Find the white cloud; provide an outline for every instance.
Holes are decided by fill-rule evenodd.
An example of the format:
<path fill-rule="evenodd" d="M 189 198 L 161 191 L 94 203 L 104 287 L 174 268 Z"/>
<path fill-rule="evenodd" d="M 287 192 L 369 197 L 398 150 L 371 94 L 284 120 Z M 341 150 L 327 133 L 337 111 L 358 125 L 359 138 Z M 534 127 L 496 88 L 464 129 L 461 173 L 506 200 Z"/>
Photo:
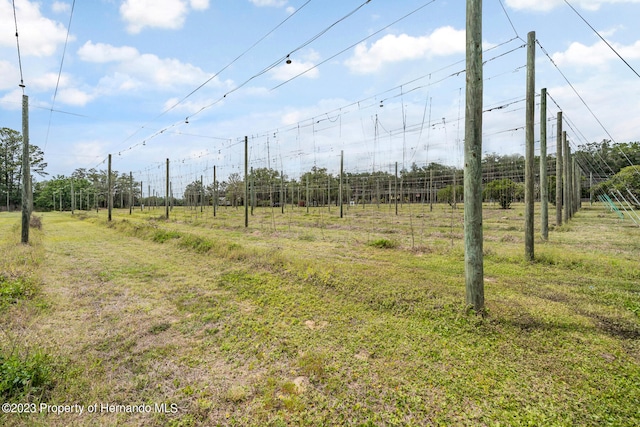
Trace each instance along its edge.
<path fill-rule="evenodd" d="M 269 7 L 281 7 L 287 4 L 287 0 L 251 0 L 249 1 L 255 5 L 255 6 L 262 7 L 268 6 Z"/>
<path fill-rule="evenodd" d="M 171 88 L 181 85 L 194 85 L 207 80 L 210 76 L 197 66 L 171 58 L 161 58 L 153 54 L 141 54 L 137 49 L 127 46 L 117 47 L 107 44 L 99 43 L 95 44 L 88 40 L 78 51 L 79 56 L 83 61 L 103 63 L 110 62 L 115 62 L 116 71 L 114 75 L 101 80 L 109 87 L 128 90 L 150 84 L 159 86 L 163 88 Z M 211 84 L 221 86 L 229 83 L 222 83 L 216 77 Z"/>
<path fill-rule="evenodd" d="M 190 0 L 190 4 L 192 9 L 197 10 L 204 10 L 208 9 L 209 5 L 209 0 Z"/>
<path fill-rule="evenodd" d="M 56 13 L 69 13 L 71 10 L 71 6 L 67 3 L 59 1 L 54 1 L 51 7 L 53 12 Z"/>
<path fill-rule="evenodd" d="M 17 83 L 19 80 L 19 71 L 12 63 L 8 61 L 4 61 L 0 60 L 0 90 L 5 90 L 17 87 Z"/>
<path fill-rule="evenodd" d="M 93 100 L 95 96 L 76 88 L 65 88 L 58 91 L 57 100 L 64 104 L 76 106 L 84 106 L 92 100 Z"/>
<path fill-rule="evenodd" d="M 153 28 L 172 29 L 180 29 L 184 24 L 185 20 L 190 8 L 194 10 L 206 10 L 209 6 L 209 0 L 125 0 L 120 7 L 120 14 L 122 18 L 127 24 L 127 31 L 134 34 L 138 33 L 147 27 Z"/>
<path fill-rule="evenodd" d="M 581 43 L 577 42 L 572 43 L 566 51 L 552 54 L 552 59 L 559 65 L 582 67 L 589 67 L 596 66 L 601 67 L 606 65 L 612 60 L 618 59 L 614 52 L 603 42 L 600 41 L 590 46 L 587 46 Z M 636 41 L 633 45 L 625 46 L 613 44 L 614 47 L 622 57 L 628 60 L 640 59 L 640 41 Z"/>
<path fill-rule="evenodd" d="M 0 103 L 3 109 L 12 110 L 17 110 L 21 109 L 23 91 L 19 88 L 14 89 L 14 90 L 7 93 L 0 99 Z"/>
<path fill-rule="evenodd" d="M 34 78 L 30 79 L 30 83 L 29 87 L 37 90 L 42 91 L 50 90 L 55 88 L 58 81 L 58 74 L 51 72 L 49 73 L 42 74 Z M 63 88 L 67 86 L 71 80 L 68 74 L 62 73 L 60 76 L 59 87 Z"/>
<path fill-rule="evenodd" d="M 44 17 L 41 13 L 39 7 L 39 3 L 24 0 L 22 1 L 16 1 L 16 14 L 19 24 L 18 29 L 21 53 L 26 56 L 36 56 L 40 57 L 53 55 L 59 45 L 64 43 L 66 38 L 66 29 L 64 25 Z M 12 4 L 7 0 L 0 0 L 0 22 L 4 23 L 3 28 L 5 29 L 0 34 L 0 46 L 16 47 L 16 42 L 15 31 L 12 29 L 14 20 Z M 75 40 L 72 35 L 69 40 Z"/>
<path fill-rule="evenodd" d="M 90 39 L 77 52 L 79 56 L 83 61 L 97 63 L 116 62 L 120 62 L 133 60 L 140 56 L 138 50 L 130 46 L 117 47 L 107 44 L 100 43 L 94 44 Z"/>
<path fill-rule="evenodd" d="M 286 8 L 286 12 L 290 15 L 294 13 L 295 13 L 296 10 L 295 7 L 290 6 Z"/>
<path fill-rule="evenodd" d="M 506 4 L 511 8 L 518 10 L 549 11 L 560 6 L 566 6 L 565 0 L 506 0 Z M 579 7 L 583 9 L 594 11 L 598 10 L 603 4 L 630 3 L 640 3 L 640 0 L 573 0 L 571 4 L 575 7 Z"/>
<path fill-rule="evenodd" d="M 365 41 L 356 47 L 353 57 L 347 60 L 345 64 L 352 72 L 362 74 L 376 72 L 386 63 L 397 62 L 435 56 L 443 56 L 465 52 L 465 31 L 446 26 L 435 30 L 431 35 L 416 37 L 403 34 L 397 36 L 392 34 L 387 35 L 373 43 L 369 48 Z"/>

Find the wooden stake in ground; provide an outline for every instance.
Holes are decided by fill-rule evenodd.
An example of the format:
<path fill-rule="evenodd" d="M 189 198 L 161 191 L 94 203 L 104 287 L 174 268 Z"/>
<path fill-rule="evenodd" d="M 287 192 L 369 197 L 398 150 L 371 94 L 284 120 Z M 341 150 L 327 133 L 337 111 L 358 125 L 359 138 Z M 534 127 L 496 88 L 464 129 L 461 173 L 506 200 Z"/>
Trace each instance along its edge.
<path fill-rule="evenodd" d="M 562 128 L 563 122 L 562 113 L 561 111 L 557 113 L 557 124 L 556 147 L 556 226 L 558 227 L 562 225 L 563 213 L 562 215 L 563 203 L 563 132 Z"/>
<path fill-rule="evenodd" d="M 249 137 L 245 136 L 245 141 L 244 147 L 245 151 L 244 168 L 244 189 L 245 187 L 244 196 L 245 220 L 245 225 L 244 223 L 245 228 L 248 228 L 249 220 L 249 207 L 248 203 L 249 197 L 249 191 L 248 168 L 248 138 Z"/>
<path fill-rule="evenodd" d="M 169 176 L 169 160 L 167 157 L 166 162 L 166 187 L 165 208 L 165 217 L 168 221 L 169 217 L 169 191 L 170 193 L 169 185 L 170 181 Z"/>
<path fill-rule="evenodd" d="M 540 186 L 541 208 L 541 236 L 544 241 L 548 240 L 548 185 L 547 162 L 547 116 L 546 112 L 547 106 L 547 92 L 546 88 L 541 88 L 541 95 L 540 118 Z"/>
<path fill-rule="evenodd" d="M 343 218 L 343 175 L 344 157 L 344 153 L 342 149 L 341 152 L 340 168 L 339 185 L 339 198 L 340 214 L 340 218 Z"/>
<path fill-rule="evenodd" d="M 466 5 L 466 90 L 465 135 L 464 204 L 465 265 L 466 302 L 477 312 L 484 311 L 483 255 L 482 204 L 482 119 L 483 97 L 482 30 L 482 0 L 467 0 Z"/>
<path fill-rule="evenodd" d="M 129 198 L 129 212 L 130 216 L 132 213 L 134 196 L 133 198 L 133 183 L 132 172 L 130 172 L 130 179 Z"/>
<path fill-rule="evenodd" d="M 216 167 L 214 164 L 213 169 L 213 191 L 212 189 L 213 195 L 213 214 L 214 218 L 216 216 L 217 200 L 217 180 L 216 171 Z"/>
<path fill-rule="evenodd" d="M 22 244 L 27 244 L 29 241 L 30 214 L 29 201 L 30 165 L 29 158 L 29 132 L 28 109 L 28 96 L 23 95 L 22 100 L 22 132 L 23 142 L 22 165 L 22 207 L 21 240 Z"/>
<path fill-rule="evenodd" d="M 108 156 L 108 183 L 107 187 L 108 196 L 107 194 L 108 214 L 108 221 L 112 221 L 112 208 L 113 204 L 112 191 L 113 182 L 112 181 L 112 157 L 110 153 Z"/>
<path fill-rule="evenodd" d="M 562 134 L 563 152 L 563 205 L 564 209 L 563 216 L 564 222 L 567 223 L 569 219 L 570 215 L 570 194 L 569 183 L 570 185 L 569 176 L 569 162 L 570 154 L 568 148 L 568 143 L 566 133 L 564 130 Z"/>
<path fill-rule="evenodd" d="M 534 156 L 534 141 L 535 103 L 535 32 L 528 32 L 527 51 L 526 108 L 526 121 L 525 125 L 526 129 L 525 170 L 525 259 L 531 262 L 534 258 Z"/>

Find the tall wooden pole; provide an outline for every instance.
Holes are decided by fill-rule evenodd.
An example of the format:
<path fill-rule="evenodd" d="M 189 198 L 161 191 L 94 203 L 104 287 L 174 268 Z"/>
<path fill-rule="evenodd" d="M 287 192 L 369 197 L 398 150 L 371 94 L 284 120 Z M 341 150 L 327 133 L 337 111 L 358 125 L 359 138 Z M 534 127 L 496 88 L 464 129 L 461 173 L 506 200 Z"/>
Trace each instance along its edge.
<path fill-rule="evenodd" d="M 130 179 L 129 198 L 129 214 L 131 215 L 132 213 L 134 197 L 133 194 L 133 182 L 132 173 L 130 170 Z"/>
<path fill-rule="evenodd" d="M 141 213 L 143 210 L 143 181 L 141 181 L 140 184 L 140 207 Z"/>
<path fill-rule="evenodd" d="M 526 138 L 525 159 L 525 259 L 531 262 L 534 258 L 534 146 L 535 142 L 534 135 L 535 111 L 535 32 L 528 32 L 527 49 L 526 106 L 525 140 Z"/>
<path fill-rule="evenodd" d="M 396 217 L 398 214 L 398 162 L 395 162 L 395 175 L 394 186 L 395 212 Z"/>
<path fill-rule="evenodd" d="M 75 200 L 74 185 L 74 181 L 72 177 L 70 180 L 71 202 L 71 211 L 72 215 L 74 215 L 75 205 Z"/>
<path fill-rule="evenodd" d="M 245 149 L 244 158 L 244 182 L 245 186 L 244 196 L 245 224 L 245 228 L 248 228 L 249 218 L 249 197 L 248 162 L 248 138 L 249 137 L 245 136 L 244 151 Z"/>
<path fill-rule="evenodd" d="M 169 205 L 170 183 L 169 172 L 170 162 L 168 158 L 166 160 L 166 173 L 165 204 L 165 217 L 168 221 L 169 217 Z"/>
<path fill-rule="evenodd" d="M 557 113 L 557 124 L 556 147 L 556 181 L 555 185 L 556 191 L 556 226 L 558 227 L 562 225 L 563 217 L 562 209 L 563 209 L 563 153 L 564 148 L 563 141 L 563 129 L 562 131 L 563 123 L 562 113 L 561 111 Z"/>
<path fill-rule="evenodd" d="M 433 211 L 433 169 L 434 168 L 430 169 L 429 189 L 429 191 L 430 211 Z"/>
<path fill-rule="evenodd" d="M 340 168 L 339 185 L 339 198 L 340 214 L 340 218 L 343 218 L 343 175 L 344 157 L 344 153 L 342 149 L 341 152 Z"/>
<path fill-rule="evenodd" d="M 29 241 L 30 214 L 29 199 L 30 173 L 29 150 L 29 131 L 28 108 L 28 96 L 23 95 L 22 100 L 22 132 L 23 142 L 22 165 L 22 203 L 21 242 L 26 245 Z"/>
<path fill-rule="evenodd" d="M 281 174 L 280 193 L 280 201 L 281 213 L 284 214 L 284 204 L 285 206 L 284 199 L 284 175 L 283 170 L 281 170 Z"/>
<path fill-rule="evenodd" d="M 110 153 L 108 156 L 108 182 L 107 189 L 108 195 L 107 193 L 108 215 L 108 221 L 112 221 L 112 207 L 113 203 L 112 190 L 113 181 L 112 183 L 112 156 Z"/>
<path fill-rule="evenodd" d="M 309 213 L 309 197 L 310 199 L 309 190 L 309 175 L 307 175 L 306 180 L 306 201 L 305 206 L 306 204 L 306 213 Z"/>
<path fill-rule="evenodd" d="M 548 240 L 548 185 L 547 162 L 547 116 L 546 112 L 547 108 L 547 92 L 546 88 L 541 88 L 541 95 L 540 120 L 540 186 L 541 208 L 541 235 L 543 240 Z"/>
<path fill-rule="evenodd" d="M 216 215 L 217 201 L 217 180 L 216 171 L 216 167 L 214 164 L 213 169 L 213 214 L 214 218 Z"/>
<path fill-rule="evenodd" d="M 483 242 L 482 217 L 482 121 L 483 97 L 482 30 L 482 0 L 467 0 L 466 7 L 466 87 L 465 132 L 464 207 L 465 264 L 466 303 L 472 307 L 477 312 L 484 311 Z"/>
<path fill-rule="evenodd" d="M 564 206 L 563 218 L 565 223 L 569 221 L 570 210 L 569 183 L 570 185 L 569 176 L 569 162 L 570 154 L 568 148 L 568 143 L 565 130 L 562 134 L 563 150 L 563 208 Z"/>

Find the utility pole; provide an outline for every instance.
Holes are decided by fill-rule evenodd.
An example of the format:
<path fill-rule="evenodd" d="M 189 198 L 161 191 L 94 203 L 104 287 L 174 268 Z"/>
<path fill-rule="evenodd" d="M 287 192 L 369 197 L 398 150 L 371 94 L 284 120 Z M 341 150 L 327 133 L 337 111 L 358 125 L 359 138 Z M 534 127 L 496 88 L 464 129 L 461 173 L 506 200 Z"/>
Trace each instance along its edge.
<path fill-rule="evenodd" d="M 339 194 L 340 218 L 343 218 L 343 175 L 344 157 L 344 153 L 342 149 L 341 151 L 340 169 Z"/>
<path fill-rule="evenodd" d="M 535 32 L 528 32 L 527 49 L 526 104 L 526 118 L 525 131 L 526 135 L 525 162 L 525 259 L 528 261 L 534 261 L 534 152 L 535 92 Z"/>
<path fill-rule="evenodd" d="M 245 186 L 244 197 L 245 219 L 245 228 L 248 228 L 249 218 L 249 210 L 248 201 L 249 195 L 248 164 L 248 138 L 249 137 L 245 136 L 245 142 L 244 146 L 245 150 L 244 167 L 244 182 Z"/>
<path fill-rule="evenodd" d="M 75 199 L 74 186 L 74 182 L 73 178 L 70 179 L 71 197 L 71 211 L 72 215 L 74 215 L 75 205 Z"/>
<path fill-rule="evenodd" d="M 563 203 L 563 132 L 562 128 L 563 124 L 562 111 L 557 113 L 557 123 L 556 146 L 556 199 L 556 226 L 558 227 L 562 225 L 563 215 L 562 213 Z"/>
<path fill-rule="evenodd" d="M 541 208 L 541 235 L 543 240 L 548 240 L 548 185 L 547 162 L 547 116 L 546 112 L 547 106 L 547 89 L 542 87 L 541 92 L 540 123 L 540 186 Z"/>
<path fill-rule="evenodd" d="M 570 218 L 570 212 L 571 208 L 570 203 L 570 177 L 569 173 L 570 157 L 570 151 L 569 153 L 566 131 L 563 131 L 563 204 L 564 210 L 563 214 L 564 222 L 567 223 Z"/>
<path fill-rule="evenodd" d="M 23 142 L 22 165 L 22 213 L 21 242 L 27 245 L 29 241 L 30 213 L 29 201 L 30 173 L 29 150 L 29 131 L 28 108 L 28 96 L 23 95 L 22 100 L 22 130 Z"/>
<path fill-rule="evenodd" d="M 112 221 L 112 207 L 113 203 L 112 192 L 112 156 L 110 153 L 108 156 L 108 190 L 107 188 L 108 193 L 107 197 L 108 211 L 108 222 Z"/>
<path fill-rule="evenodd" d="M 169 202 L 170 186 L 169 169 L 170 163 L 168 157 L 166 160 L 166 183 L 165 210 L 165 216 L 168 221 L 169 218 Z"/>
<path fill-rule="evenodd" d="M 398 213 L 398 162 L 395 162 L 395 175 L 394 188 L 395 196 L 394 194 L 395 204 L 395 214 L 397 217 Z"/>
<path fill-rule="evenodd" d="M 482 218 L 482 129 L 483 89 L 482 30 L 482 0 L 467 0 L 466 5 L 466 92 L 465 137 L 464 201 L 465 266 L 466 302 L 477 312 L 483 312 L 484 306 L 483 241 Z"/>
<path fill-rule="evenodd" d="M 216 167 L 214 164 L 213 169 L 213 191 L 212 189 L 213 195 L 213 214 L 214 218 L 216 216 L 217 198 L 217 182 L 216 171 Z"/>

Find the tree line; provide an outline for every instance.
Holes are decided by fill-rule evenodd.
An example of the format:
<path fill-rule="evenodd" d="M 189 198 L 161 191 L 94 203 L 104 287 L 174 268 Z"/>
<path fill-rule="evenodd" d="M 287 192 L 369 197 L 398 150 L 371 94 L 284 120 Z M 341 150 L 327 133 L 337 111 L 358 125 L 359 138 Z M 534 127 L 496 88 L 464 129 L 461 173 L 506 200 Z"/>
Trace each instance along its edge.
<path fill-rule="evenodd" d="M 342 203 L 358 204 L 411 203 L 442 202 L 454 205 L 463 200 L 463 169 L 435 162 L 420 166 L 413 162 L 410 167 L 400 169 L 397 174 L 384 171 L 366 172 L 344 172 L 342 185 Z M 285 204 L 320 206 L 339 203 L 340 185 L 339 174 L 314 166 L 296 179 L 272 168 L 253 168 L 248 176 L 250 206 L 278 206 Z M 625 194 L 631 191 L 637 198 L 640 193 L 640 174 L 636 165 L 640 165 L 640 142 L 618 143 L 604 140 L 579 146 L 575 153 L 576 162 L 585 173 L 583 180 L 593 179 L 593 189 L 590 182 L 582 182 L 582 197 L 589 197 L 590 191 L 603 192 L 619 189 Z M 60 175 L 34 183 L 34 209 L 39 210 L 60 210 L 105 208 L 107 203 L 108 181 L 107 171 L 79 168 L 69 176 Z M 524 156 L 518 154 L 502 155 L 492 153 L 483 155 L 484 201 L 497 203 L 507 209 L 512 202 L 524 199 Z M 0 202 L 3 210 L 16 210 L 21 204 L 22 150 L 22 137 L 20 132 L 7 128 L 0 128 L 0 191 L 4 197 Z M 245 179 L 240 173 L 234 173 L 219 182 L 205 186 L 198 180 L 189 183 L 181 194 L 171 194 L 171 204 L 176 205 L 196 205 L 211 204 L 239 206 L 245 203 Z M 147 194 L 142 198 L 141 183 L 132 179 L 129 174 L 112 171 L 114 208 L 123 208 L 144 203 L 164 205 L 164 195 Z M 29 145 L 31 171 L 41 178 L 47 177 L 44 153 L 35 145 Z M 555 202 L 555 155 L 549 155 L 547 161 L 549 180 L 548 194 L 551 202 Z M 538 171 L 540 158 L 536 157 L 534 170 Z"/>

